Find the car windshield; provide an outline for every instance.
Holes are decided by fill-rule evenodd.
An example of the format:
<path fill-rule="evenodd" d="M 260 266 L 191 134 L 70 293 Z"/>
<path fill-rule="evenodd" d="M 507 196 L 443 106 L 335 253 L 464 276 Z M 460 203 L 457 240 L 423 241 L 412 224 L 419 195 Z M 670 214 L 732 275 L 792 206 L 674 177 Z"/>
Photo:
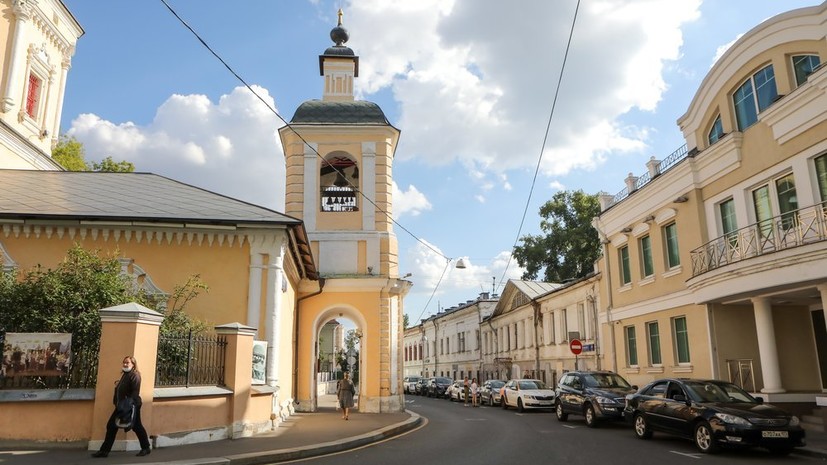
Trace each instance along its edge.
<path fill-rule="evenodd" d="M 584 375 L 585 383 L 587 387 L 598 388 L 629 388 L 631 387 L 625 379 L 619 375 L 612 373 L 594 373 Z"/>
<path fill-rule="evenodd" d="M 452 380 L 448 378 L 436 378 L 436 382 L 439 384 L 451 384 L 452 382 Z"/>
<path fill-rule="evenodd" d="M 737 403 L 756 403 L 757 401 L 747 393 L 733 384 L 726 383 L 689 381 L 684 384 L 686 388 L 694 399 L 700 402 Z"/>
<path fill-rule="evenodd" d="M 502 387 L 505 383 L 502 381 L 491 381 L 489 384 L 491 388 L 495 388 L 494 389 Z"/>
<path fill-rule="evenodd" d="M 546 389 L 546 385 L 542 381 L 534 380 L 522 380 L 524 381 L 519 381 L 518 386 L 520 390 L 541 389 Z"/>

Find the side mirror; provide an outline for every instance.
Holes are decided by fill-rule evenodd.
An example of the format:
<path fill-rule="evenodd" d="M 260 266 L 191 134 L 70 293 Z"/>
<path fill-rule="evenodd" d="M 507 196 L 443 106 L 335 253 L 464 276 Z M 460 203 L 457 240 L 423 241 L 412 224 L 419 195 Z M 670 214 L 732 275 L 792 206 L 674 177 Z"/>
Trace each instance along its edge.
<path fill-rule="evenodd" d="M 640 388 L 636 385 L 632 385 L 631 388 L 636 391 L 640 390 L 638 389 Z"/>
<path fill-rule="evenodd" d="M 758 404 L 763 404 L 764 400 L 762 397 L 756 397 L 756 400 Z"/>

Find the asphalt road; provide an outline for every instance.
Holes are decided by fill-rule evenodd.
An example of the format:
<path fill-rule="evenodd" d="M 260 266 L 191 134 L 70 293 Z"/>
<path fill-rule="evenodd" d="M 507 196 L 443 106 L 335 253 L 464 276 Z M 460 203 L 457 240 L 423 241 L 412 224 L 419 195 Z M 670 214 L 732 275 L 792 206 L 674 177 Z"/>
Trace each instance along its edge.
<path fill-rule="evenodd" d="M 825 463 L 822 459 L 799 456 L 775 457 L 760 449 L 735 451 L 726 450 L 718 454 L 708 455 L 699 453 L 690 441 L 656 433 L 650 441 L 637 439 L 630 427 L 620 423 L 604 424 L 595 429 L 588 429 L 580 416 L 570 416 L 568 422 L 559 422 L 552 411 L 530 411 L 520 414 L 512 409 L 505 411 L 499 408 L 485 407 L 473 408 L 441 399 L 407 396 L 408 408 L 426 418 L 427 422 L 423 427 L 401 436 L 356 450 L 304 461 L 315 464 L 358 465 L 377 464 L 414 465 L 501 465 L 555 464 L 560 465 L 625 465 L 654 464 L 677 465 L 685 464 L 712 465 L 748 464 L 752 465 L 779 464 Z"/>

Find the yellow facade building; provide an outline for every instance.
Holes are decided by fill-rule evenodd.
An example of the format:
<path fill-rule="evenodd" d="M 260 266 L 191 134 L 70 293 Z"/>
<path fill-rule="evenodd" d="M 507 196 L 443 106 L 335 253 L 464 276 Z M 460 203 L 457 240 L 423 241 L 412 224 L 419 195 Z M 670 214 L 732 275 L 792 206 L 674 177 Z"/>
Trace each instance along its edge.
<path fill-rule="evenodd" d="M 354 99 L 354 79 L 358 77 L 359 59 L 346 44 L 349 35 L 342 25 L 340 12 L 339 24 L 330 32 L 334 44 L 319 57 L 320 73 L 323 78 L 323 96 L 321 100 L 308 100 L 298 107 L 290 123 L 279 131 L 286 158 L 286 214 L 304 221 L 321 278 L 318 282 L 306 281 L 301 288 L 297 306 L 298 340 L 296 366 L 299 410 L 314 411 L 317 407 L 316 349 L 320 332 L 328 321 L 342 318 L 352 321 L 359 335 L 359 410 L 363 412 L 404 411 L 402 384 L 402 351 L 403 299 L 411 283 L 398 278 L 398 243 L 393 230 L 392 209 L 392 163 L 400 132 L 391 125 L 377 104 Z"/>
<path fill-rule="evenodd" d="M 823 312 L 827 301 L 827 99 L 827 71 L 822 65 L 827 59 L 827 3 L 778 15 L 758 25 L 738 39 L 707 73 L 684 115 L 677 120 L 687 144 L 662 160 L 651 159 L 643 176 L 630 175 L 621 194 L 602 197 L 602 211 L 594 223 L 604 241 L 601 320 L 604 340 L 615 352 L 610 354 L 612 368 L 639 386 L 660 377 L 718 378 L 732 381 L 770 401 L 792 406 L 814 405 L 815 396 L 827 389 L 827 329 Z"/>

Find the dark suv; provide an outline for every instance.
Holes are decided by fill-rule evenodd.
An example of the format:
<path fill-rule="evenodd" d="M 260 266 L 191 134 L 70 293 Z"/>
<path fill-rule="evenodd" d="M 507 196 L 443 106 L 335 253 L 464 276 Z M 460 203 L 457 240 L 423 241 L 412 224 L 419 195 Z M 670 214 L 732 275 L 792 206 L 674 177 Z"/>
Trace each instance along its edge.
<path fill-rule="evenodd" d="M 429 381 L 434 378 L 429 378 L 423 377 L 416 382 L 414 386 L 414 393 L 420 396 L 427 395 L 428 391 L 428 385 Z"/>
<path fill-rule="evenodd" d="M 427 396 L 432 397 L 441 398 L 446 396 L 446 391 L 449 386 L 453 383 L 453 379 L 442 377 L 437 377 L 433 378 L 430 378 L 427 388 Z"/>
<path fill-rule="evenodd" d="M 610 371 L 572 371 L 564 374 L 557 386 L 555 408 L 557 419 L 561 421 L 566 421 L 569 414 L 584 415 L 587 427 L 596 427 L 599 421 L 607 419 L 620 420 L 622 418 L 626 395 L 637 392 L 637 386 L 630 385 L 622 376 Z"/>

